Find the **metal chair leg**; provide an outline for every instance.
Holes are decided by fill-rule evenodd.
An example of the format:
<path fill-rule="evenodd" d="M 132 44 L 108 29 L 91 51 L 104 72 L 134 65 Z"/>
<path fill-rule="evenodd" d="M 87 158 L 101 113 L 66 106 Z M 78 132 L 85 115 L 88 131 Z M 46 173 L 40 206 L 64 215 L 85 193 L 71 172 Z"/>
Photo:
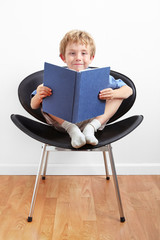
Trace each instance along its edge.
<path fill-rule="evenodd" d="M 45 180 L 46 176 L 47 167 L 48 163 L 48 159 L 49 151 L 46 151 L 46 154 L 44 163 L 44 167 L 42 176 L 42 180 Z"/>
<path fill-rule="evenodd" d="M 32 222 L 32 220 L 34 209 L 36 198 L 38 190 L 40 179 L 43 165 L 44 159 L 46 148 L 46 144 L 43 144 L 42 147 L 41 156 L 38 170 L 35 183 L 34 189 L 32 197 L 31 205 L 29 214 L 28 218 L 28 222 Z"/>
<path fill-rule="evenodd" d="M 109 172 L 107 164 L 106 152 L 104 150 L 103 152 L 104 162 L 105 166 L 106 178 L 108 181 L 110 179 Z"/>
<path fill-rule="evenodd" d="M 121 222 L 125 222 L 125 219 L 122 205 L 120 193 L 118 182 L 116 171 L 114 161 L 112 150 L 112 148 L 110 144 L 108 145 L 108 149 L 110 160 L 112 171 L 113 177 L 115 188 L 117 200 L 119 209 L 120 216 L 120 220 Z"/>

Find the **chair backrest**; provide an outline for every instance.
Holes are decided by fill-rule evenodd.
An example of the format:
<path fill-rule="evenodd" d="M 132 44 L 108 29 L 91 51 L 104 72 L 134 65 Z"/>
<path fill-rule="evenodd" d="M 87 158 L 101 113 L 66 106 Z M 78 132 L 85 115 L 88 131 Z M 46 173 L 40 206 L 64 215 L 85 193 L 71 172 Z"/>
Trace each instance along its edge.
<path fill-rule="evenodd" d="M 18 89 L 18 93 L 19 99 L 22 105 L 26 111 L 39 120 L 46 123 L 46 122 L 42 114 L 40 109 L 33 110 L 30 106 L 31 94 L 37 87 L 39 85 L 42 83 L 43 83 L 43 75 L 44 71 L 42 70 L 41 70 L 30 75 L 23 80 L 20 84 Z M 134 83 L 126 76 L 120 73 L 111 70 L 110 73 L 115 79 L 119 79 L 123 80 L 126 84 L 132 88 L 133 92 L 132 96 L 131 96 L 123 101 L 120 107 L 116 113 L 110 120 L 108 123 L 110 123 L 116 120 L 122 116 L 127 112 L 128 112 L 134 103 L 136 96 L 136 89 Z"/>

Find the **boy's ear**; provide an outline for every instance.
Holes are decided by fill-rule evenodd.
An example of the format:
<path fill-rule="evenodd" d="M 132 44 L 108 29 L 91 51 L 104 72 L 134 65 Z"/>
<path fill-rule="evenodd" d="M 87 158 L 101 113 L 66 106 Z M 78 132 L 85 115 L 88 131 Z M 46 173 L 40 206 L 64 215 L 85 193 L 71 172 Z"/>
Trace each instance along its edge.
<path fill-rule="evenodd" d="M 65 62 L 65 57 L 61 54 L 60 53 L 60 58 L 63 59 L 61 60 Z"/>
<path fill-rule="evenodd" d="M 90 58 L 90 62 L 92 62 L 94 58 L 94 56 L 91 56 Z"/>

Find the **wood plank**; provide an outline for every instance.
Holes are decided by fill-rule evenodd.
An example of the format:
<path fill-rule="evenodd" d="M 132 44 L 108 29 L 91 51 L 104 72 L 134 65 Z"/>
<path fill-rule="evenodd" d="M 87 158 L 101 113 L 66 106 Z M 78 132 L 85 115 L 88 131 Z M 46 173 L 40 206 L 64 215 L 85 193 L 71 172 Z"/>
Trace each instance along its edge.
<path fill-rule="evenodd" d="M 130 239 L 137 240 L 149 240 L 153 239 L 160 240 L 160 176 L 118 176 L 119 183 L 123 206 L 126 219 L 126 223 L 120 223 L 117 203 L 112 176 L 110 181 L 106 181 L 105 176 L 47 176 L 46 181 L 41 180 L 37 197 L 33 219 L 33 222 L 29 223 L 27 221 L 34 186 L 35 176 L 0 176 L 0 214 L 1 218 L 0 229 L 0 239 L 9 240 L 26 240 L 30 239 L 37 240 L 103 240 L 126 240 Z"/>

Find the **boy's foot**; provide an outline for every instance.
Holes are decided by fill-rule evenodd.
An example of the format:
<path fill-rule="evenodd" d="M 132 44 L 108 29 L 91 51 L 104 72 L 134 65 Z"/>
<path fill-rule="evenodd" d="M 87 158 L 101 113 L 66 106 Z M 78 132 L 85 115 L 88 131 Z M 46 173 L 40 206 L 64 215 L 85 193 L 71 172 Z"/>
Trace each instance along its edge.
<path fill-rule="evenodd" d="M 83 133 L 85 136 L 86 142 L 87 144 L 96 145 L 98 144 L 98 141 L 94 135 L 94 129 L 92 125 L 88 124 L 86 124 L 88 125 L 84 128 Z"/>
<path fill-rule="evenodd" d="M 68 132 L 71 138 L 71 145 L 75 148 L 79 148 L 86 144 L 86 140 L 84 135 L 76 125 L 72 126 L 72 127 L 69 132 Z"/>
<path fill-rule="evenodd" d="M 85 134 L 86 142 L 87 144 L 96 145 L 98 144 L 98 141 L 94 134 L 101 125 L 101 123 L 96 119 L 94 119 L 91 123 L 87 124 L 83 131 L 84 136 Z"/>
<path fill-rule="evenodd" d="M 64 121 L 62 125 L 62 126 L 68 133 L 71 138 L 71 144 L 73 148 L 79 148 L 86 144 L 86 140 L 84 135 L 76 125 L 68 122 L 66 121 Z"/>

